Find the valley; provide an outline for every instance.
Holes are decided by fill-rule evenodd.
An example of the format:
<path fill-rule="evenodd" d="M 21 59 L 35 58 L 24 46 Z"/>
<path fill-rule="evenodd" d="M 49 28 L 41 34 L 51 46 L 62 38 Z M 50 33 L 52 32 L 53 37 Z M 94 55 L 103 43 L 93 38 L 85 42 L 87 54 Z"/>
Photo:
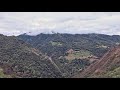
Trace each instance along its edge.
<path fill-rule="evenodd" d="M 0 12 L 0 78 L 120 78 L 120 24 L 119 26 L 120 20 L 120 12 Z"/>
<path fill-rule="evenodd" d="M 63 77 L 67 78 L 71 78 L 75 75 L 79 73 L 84 72 L 84 70 L 91 65 L 99 61 L 104 55 L 106 53 L 113 47 L 116 46 L 118 46 L 120 42 L 120 36 L 116 35 L 111 36 L 107 35 L 99 34 L 63 34 L 57 33 L 55 34 L 40 34 L 36 36 L 30 36 L 25 34 L 18 36 L 18 38 L 30 44 L 34 47 L 41 51 L 44 54 L 50 57 L 59 70 L 62 74 Z"/>
<path fill-rule="evenodd" d="M 58 34 L 40 34 L 36 36 L 31 36 L 24 34 L 17 36 L 5 36 L 1 34 L 0 37 L 0 78 L 79 78 L 83 77 L 81 78 L 111 77 L 119 77 L 119 63 L 120 57 L 119 55 L 120 51 L 120 47 L 118 43 L 120 43 L 120 36 L 112 36 L 100 34 L 62 34 L 56 33 Z"/>

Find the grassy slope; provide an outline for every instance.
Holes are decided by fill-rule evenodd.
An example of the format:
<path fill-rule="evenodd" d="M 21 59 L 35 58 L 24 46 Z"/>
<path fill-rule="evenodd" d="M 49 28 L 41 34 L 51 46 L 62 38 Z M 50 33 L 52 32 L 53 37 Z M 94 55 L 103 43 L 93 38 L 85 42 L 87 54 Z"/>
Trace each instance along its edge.
<path fill-rule="evenodd" d="M 3 70 L 4 69 L 0 68 L 0 78 L 11 78 L 11 76 L 9 75 L 4 74 Z"/>
<path fill-rule="evenodd" d="M 87 58 L 91 56 L 91 53 L 89 51 L 85 50 L 80 50 L 80 51 L 68 54 L 68 55 L 64 57 L 68 60 L 80 59 L 84 59 Z"/>
<path fill-rule="evenodd" d="M 101 77 L 106 78 L 120 78 L 120 67 L 119 67 L 115 69 L 107 72 L 98 76 L 98 77 L 103 78 Z"/>

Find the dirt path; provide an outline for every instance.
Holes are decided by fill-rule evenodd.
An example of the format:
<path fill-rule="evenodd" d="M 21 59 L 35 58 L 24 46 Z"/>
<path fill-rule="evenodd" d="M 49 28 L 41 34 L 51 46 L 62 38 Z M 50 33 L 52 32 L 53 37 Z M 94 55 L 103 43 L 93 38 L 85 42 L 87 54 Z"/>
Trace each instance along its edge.
<path fill-rule="evenodd" d="M 51 57 L 48 57 L 48 58 L 52 64 L 56 67 L 61 74 L 62 74 L 62 72 L 59 68 L 54 62 Z"/>

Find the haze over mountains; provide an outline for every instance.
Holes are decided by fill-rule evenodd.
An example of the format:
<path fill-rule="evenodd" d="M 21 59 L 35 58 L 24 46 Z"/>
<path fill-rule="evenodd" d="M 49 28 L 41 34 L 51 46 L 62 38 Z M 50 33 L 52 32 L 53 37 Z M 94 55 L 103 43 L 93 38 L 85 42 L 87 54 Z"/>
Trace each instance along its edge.
<path fill-rule="evenodd" d="M 33 12 L 35 13 L 29 12 L 19 12 L 21 13 L 15 12 L 0 12 L 0 69 L 0 78 L 102 78 L 113 78 L 120 77 L 120 25 L 119 27 L 120 19 L 120 13 L 114 12 L 115 13 L 109 12 L 108 13 L 102 12 L 75 12 L 77 13 L 69 12 Z"/>
<path fill-rule="evenodd" d="M 73 12 L 75 13 L 71 12 L 0 12 L 0 33 L 2 34 L 11 36 L 12 35 L 19 35 L 25 33 L 29 34 L 30 35 L 36 35 L 42 33 L 51 33 L 51 31 L 57 32 L 60 33 L 79 34 L 96 33 L 102 34 L 113 35 L 120 35 L 119 27 L 120 19 L 120 13 L 118 12 Z"/>

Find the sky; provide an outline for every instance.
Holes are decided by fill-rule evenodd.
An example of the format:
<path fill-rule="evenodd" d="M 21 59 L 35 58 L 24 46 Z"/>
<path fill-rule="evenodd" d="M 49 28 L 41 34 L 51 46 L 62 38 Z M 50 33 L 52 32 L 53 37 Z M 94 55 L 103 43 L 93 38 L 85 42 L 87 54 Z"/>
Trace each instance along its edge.
<path fill-rule="evenodd" d="M 52 31 L 57 33 L 62 33 L 79 34 L 96 33 L 102 34 L 113 35 L 120 35 L 120 12 L 0 12 L 0 33 L 5 35 L 12 36 L 10 35 L 15 35 L 16 36 L 21 34 L 26 33 L 29 35 L 36 35 L 42 33 L 51 33 Z"/>

